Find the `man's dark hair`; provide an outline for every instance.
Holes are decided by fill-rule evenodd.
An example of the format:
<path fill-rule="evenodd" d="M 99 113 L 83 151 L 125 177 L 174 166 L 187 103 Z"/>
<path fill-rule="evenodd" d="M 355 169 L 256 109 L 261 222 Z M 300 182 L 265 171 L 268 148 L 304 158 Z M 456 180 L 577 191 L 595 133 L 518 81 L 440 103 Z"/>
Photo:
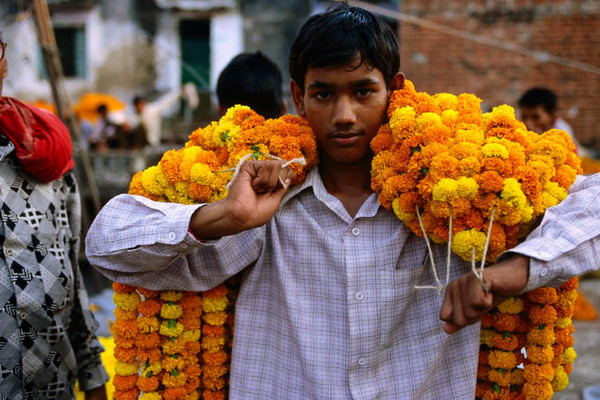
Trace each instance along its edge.
<path fill-rule="evenodd" d="M 557 110 L 557 98 L 554 92 L 548 89 L 544 88 L 534 87 L 525 92 L 518 101 L 518 106 L 521 107 L 533 108 L 541 105 L 547 113 L 551 113 Z"/>
<path fill-rule="evenodd" d="M 399 72 L 400 64 L 399 46 L 395 35 L 388 23 L 365 10 L 357 7 L 352 7 L 345 3 L 340 3 L 324 12 L 310 17 L 301 28 L 291 47 L 289 59 L 289 68 L 290 76 L 303 91 L 305 76 L 309 68 L 316 68 L 345 65 L 355 60 L 356 55 L 360 56 L 359 68 L 364 62 L 367 66 L 380 70 L 383 74 L 387 87 L 391 84 L 393 77 Z"/>
<path fill-rule="evenodd" d="M 140 96 L 135 96 L 132 101 L 132 103 L 135 107 L 136 106 L 140 103 L 144 101 L 144 99 Z"/>
<path fill-rule="evenodd" d="M 259 114 L 266 118 L 278 118 L 281 114 L 283 109 L 282 76 L 281 72 L 277 65 L 261 52 L 251 53 L 242 53 L 233 58 L 220 74 L 217 83 L 216 92 L 219 103 L 223 108 L 228 108 L 238 104 L 247 105 Z"/>

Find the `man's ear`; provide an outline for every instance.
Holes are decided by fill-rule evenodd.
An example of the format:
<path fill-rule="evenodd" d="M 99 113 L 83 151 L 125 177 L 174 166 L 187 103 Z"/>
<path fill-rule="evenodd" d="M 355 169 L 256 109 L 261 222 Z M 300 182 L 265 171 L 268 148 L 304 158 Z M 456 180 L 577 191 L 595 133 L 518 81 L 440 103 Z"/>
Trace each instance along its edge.
<path fill-rule="evenodd" d="M 298 116 L 305 117 L 306 115 L 304 103 L 304 94 L 302 89 L 294 80 L 290 80 L 290 91 L 293 101 L 295 110 Z"/>
<path fill-rule="evenodd" d="M 399 72 L 393 77 L 390 87 L 391 91 L 402 89 L 404 86 L 405 77 L 403 73 Z"/>

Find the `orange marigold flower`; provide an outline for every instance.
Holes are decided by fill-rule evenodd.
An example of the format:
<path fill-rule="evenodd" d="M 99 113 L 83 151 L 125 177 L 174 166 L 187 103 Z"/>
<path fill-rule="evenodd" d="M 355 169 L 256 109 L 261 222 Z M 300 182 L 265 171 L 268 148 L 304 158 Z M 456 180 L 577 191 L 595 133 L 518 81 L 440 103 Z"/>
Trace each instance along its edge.
<path fill-rule="evenodd" d="M 571 290 L 576 289 L 579 285 L 579 281 L 578 277 L 573 277 L 562 284 L 560 287 L 561 290 Z"/>
<path fill-rule="evenodd" d="M 568 348 L 573 346 L 574 340 L 568 328 L 563 328 L 565 329 L 558 329 L 555 331 L 556 341 L 557 343 L 562 345 L 564 348 Z"/>
<path fill-rule="evenodd" d="M 503 332 L 511 332 L 516 330 L 520 323 L 520 317 L 517 315 L 506 314 L 500 313 L 494 314 L 494 326 L 498 331 Z"/>
<path fill-rule="evenodd" d="M 156 347 L 159 345 L 160 339 L 158 332 L 153 332 L 146 334 L 140 334 L 135 337 L 135 345 L 140 348 L 145 349 L 151 349 Z"/>
<path fill-rule="evenodd" d="M 557 319 L 557 312 L 555 308 L 550 305 L 547 306 L 534 304 L 530 307 L 529 314 L 529 318 L 532 323 L 537 325 L 541 325 L 554 324 Z"/>
<path fill-rule="evenodd" d="M 556 288 L 550 287 L 541 287 L 531 291 L 527 293 L 527 298 L 531 301 L 535 303 L 544 304 L 554 304 L 558 299 L 558 294 Z"/>
<path fill-rule="evenodd" d="M 117 319 L 113 324 L 112 329 L 115 334 L 125 338 L 132 338 L 136 336 L 138 332 L 137 331 L 137 326 L 135 321 L 126 320 L 122 320 Z"/>
<path fill-rule="evenodd" d="M 167 387 L 163 393 L 163 399 L 166 400 L 179 400 L 184 398 L 187 393 L 185 388 L 177 386 L 175 387 Z M 186 383 L 184 381 L 182 385 Z M 163 381 L 164 383 L 164 378 Z"/>
<path fill-rule="evenodd" d="M 538 364 L 547 364 L 551 363 L 551 362 L 554 357 L 554 353 L 552 348 L 553 347 L 549 346 L 527 345 L 525 349 L 526 349 L 527 359 L 533 363 Z"/>
<path fill-rule="evenodd" d="M 516 357 L 514 353 L 506 351 L 498 350 L 491 350 L 488 356 L 488 361 L 491 368 L 510 370 L 516 366 Z"/>
<path fill-rule="evenodd" d="M 499 369 L 490 369 L 488 373 L 488 377 L 489 381 L 497 384 L 498 386 L 505 387 L 509 386 L 511 381 L 511 373 L 509 370 Z"/>
<path fill-rule="evenodd" d="M 138 380 L 137 381 L 137 386 L 141 391 L 146 392 L 156 391 L 160 383 L 158 377 L 156 376 L 152 376 L 148 377 L 144 376 L 139 376 Z"/>
<path fill-rule="evenodd" d="M 228 354 L 224 351 L 218 351 L 213 353 L 207 352 L 203 352 L 202 354 L 202 358 L 204 361 L 206 365 L 212 365 L 212 366 L 224 364 L 228 359 Z"/>
<path fill-rule="evenodd" d="M 219 337 L 225 335 L 226 331 L 226 330 L 225 326 L 221 325 L 220 325 L 215 326 L 206 324 L 202 326 L 202 331 L 203 335 L 210 337 Z"/>
<path fill-rule="evenodd" d="M 529 363 L 524 366 L 524 377 L 526 381 L 530 384 L 544 384 L 552 381 L 554 374 L 554 369 L 550 363 L 541 364 Z"/>
<path fill-rule="evenodd" d="M 225 400 L 225 392 L 221 390 L 220 391 L 204 390 L 202 394 L 204 400 Z"/>
<path fill-rule="evenodd" d="M 527 334 L 527 339 L 529 343 L 541 346 L 550 346 L 555 343 L 555 338 L 554 327 L 551 325 L 541 325 L 537 327 L 533 327 Z"/>
<path fill-rule="evenodd" d="M 122 284 L 117 282 L 113 282 L 112 285 L 114 292 L 119 293 L 132 293 L 137 289 L 133 286 Z"/>
<path fill-rule="evenodd" d="M 372 152 L 376 154 L 383 150 L 388 150 L 392 147 L 393 143 L 393 139 L 391 129 L 388 124 L 383 124 L 374 138 L 371 140 L 370 145 Z"/>
<path fill-rule="evenodd" d="M 136 352 L 137 357 L 140 362 L 144 363 L 148 362 L 152 364 L 159 362 L 162 357 L 162 354 L 159 348 L 152 348 L 146 349 L 142 348 L 138 348 Z"/>
<path fill-rule="evenodd" d="M 127 310 L 116 306 L 113 312 L 116 319 L 125 320 L 134 320 L 138 317 L 138 312 L 133 310 Z"/>
<path fill-rule="evenodd" d="M 202 377 L 202 382 L 204 386 L 207 390 L 218 391 L 216 390 L 221 390 L 224 388 L 225 384 L 225 379 L 221 378 L 209 378 L 205 376 Z"/>
<path fill-rule="evenodd" d="M 114 395 L 113 393 L 114 399 L 115 400 L 137 400 L 139 395 L 139 389 L 136 387 L 133 388 L 128 390 L 115 390 Z"/>
<path fill-rule="evenodd" d="M 122 391 L 127 391 L 135 387 L 138 379 L 138 375 L 127 375 L 129 376 L 114 375 L 113 379 L 113 383 L 116 389 Z"/>
<path fill-rule="evenodd" d="M 117 346 L 116 345 L 113 352 L 115 359 L 128 363 L 131 363 L 135 361 L 136 357 L 136 350 L 133 348 L 128 348 Z"/>
<path fill-rule="evenodd" d="M 537 384 L 531 384 L 526 382 L 523 387 L 523 394 L 525 395 L 525 399 L 550 400 L 553 396 L 554 392 L 551 383 Z"/>
<path fill-rule="evenodd" d="M 509 332 L 505 332 L 501 333 L 496 333 L 492 340 L 493 346 L 500 350 L 511 351 L 518 347 L 518 337 L 515 335 L 513 335 Z"/>
<path fill-rule="evenodd" d="M 161 307 L 161 303 L 155 299 L 149 299 L 139 303 L 137 307 L 138 312 L 143 316 L 150 317 L 157 315 L 160 311 Z"/>

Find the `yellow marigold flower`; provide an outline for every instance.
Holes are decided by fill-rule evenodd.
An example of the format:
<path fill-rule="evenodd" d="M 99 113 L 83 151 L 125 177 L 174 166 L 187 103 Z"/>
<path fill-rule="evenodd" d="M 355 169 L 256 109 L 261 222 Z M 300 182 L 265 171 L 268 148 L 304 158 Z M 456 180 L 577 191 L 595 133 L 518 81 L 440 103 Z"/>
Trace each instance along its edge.
<path fill-rule="evenodd" d="M 158 331 L 160 323 L 156 317 L 151 317 L 139 316 L 137 319 L 137 324 L 138 330 L 142 333 L 149 333 Z"/>
<path fill-rule="evenodd" d="M 458 196 L 471 200 L 474 198 L 478 191 L 479 187 L 476 180 L 470 177 L 465 177 L 463 176 L 458 178 L 456 191 Z"/>
<path fill-rule="evenodd" d="M 458 121 L 459 115 L 459 114 L 456 110 L 449 109 L 445 110 L 441 113 L 441 120 L 444 125 L 450 127 L 455 127 Z"/>
<path fill-rule="evenodd" d="M 559 329 L 563 329 L 572 324 L 572 318 L 570 317 L 561 317 L 563 318 L 558 318 L 555 324 L 555 326 Z"/>
<path fill-rule="evenodd" d="M 509 297 L 497 306 L 498 310 L 503 313 L 510 314 L 514 315 L 520 313 L 523 309 L 523 299 L 519 297 Z"/>
<path fill-rule="evenodd" d="M 450 201 L 458 196 L 458 183 L 456 180 L 449 178 L 443 178 L 434 185 L 432 195 L 433 200 L 438 201 L 446 202 Z"/>
<path fill-rule="evenodd" d="M 565 199 L 567 195 L 567 191 L 563 188 L 559 186 L 557 182 L 547 182 L 544 186 L 542 194 L 542 198 L 545 208 L 551 207 L 557 204 L 561 201 Z"/>
<path fill-rule="evenodd" d="M 527 206 L 527 199 L 521 189 L 521 185 L 516 179 L 512 178 L 506 178 L 504 181 L 504 185 L 500 197 L 519 210 L 524 210 Z"/>
<path fill-rule="evenodd" d="M 176 337 L 175 340 L 165 340 L 162 345 L 162 349 L 163 353 L 168 354 L 178 354 L 182 352 L 185 348 L 185 343 L 186 341 L 184 337 L 187 331 L 184 331 L 182 336 Z"/>
<path fill-rule="evenodd" d="M 138 373 L 139 367 L 139 363 L 135 362 L 131 363 L 124 362 L 117 360 L 115 364 L 115 374 L 123 376 L 133 375 L 137 375 Z"/>
<path fill-rule="evenodd" d="M 475 124 L 463 123 L 459 123 L 456 128 L 455 137 L 455 142 L 471 142 L 480 145 L 482 145 L 485 139 L 485 135 L 483 129 L 479 126 Z"/>
<path fill-rule="evenodd" d="M 143 392 L 140 397 L 139 400 L 162 400 L 162 396 L 159 393 L 155 392 Z"/>
<path fill-rule="evenodd" d="M 451 247 L 453 252 L 454 252 L 466 260 L 472 260 L 473 248 L 475 249 L 475 260 L 480 261 L 483 256 L 483 251 L 486 240 L 486 236 L 483 232 L 470 229 L 456 233 L 452 238 L 452 242 Z"/>
<path fill-rule="evenodd" d="M 218 337 L 214 338 L 206 336 L 202 338 L 201 344 L 201 348 L 205 350 L 210 352 L 214 352 L 221 351 L 226 342 L 226 338 L 224 337 Z"/>
<path fill-rule="evenodd" d="M 193 330 L 188 330 L 184 331 L 182 337 L 183 337 L 185 341 L 196 341 L 200 339 L 201 334 L 201 330 L 199 329 L 195 329 Z"/>
<path fill-rule="evenodd" d="M 400 205 L 399 200 L 399 198 L 395 198 L 392 202 L 392 208 L 396 216 L 402 221 L 406 223 L 410 222 L 411 220 L 416 219 L 416 213 L 405 212 Z"/>
<path fill-rule="evenodd" d="M 170 372 L 176 369 L 179 370 L 183 370 L 185 367 L 185 362 L 183 359 L 179 357 L 170 356 L 164 358 L 161 363 L 162 367 L 165 371 Z"/>
<path fill-rule="evenodd" d="M 165 301 L 170 302 L 176 302 L 182 299 L 183 295 L 183 291 L 173 291 L 169 290 L 167 291 L 161 291 L 160 294 L 160 298 Z"/>
<path fill-rule="evenodd" d="M 531 155 L 541 155 L 548 156 L 553 162 L 553 166 L 558 166 L 564 164 L 566 160 L 567 154 L 567 150 L 560 144 L 542 137 L 535 143 L 533 145 L 530 151 Z"/>
<path fill-rule="evenodd" d="M 119 293 L 115 292 L 113 295 L 113 301 L 116 306 L 128 311 L 136 311 L 137 307 L 140 302 L 140 297 L 136 292 L 128 293 Z"/>
<path fill-rule="evenodd" d="M 180 305 L 174 304 L 170 304 L 166 303 L 161 306 L 161 310 L 160 314 L 162 318 L 167 319 L 175 319 L 179 318 L 182 314 L 182 309 Z"/>
<path fill-rule="evenodd" d="M 202 319 L 207 323 L 211 325 L 222 325 L 226 322 L 227 318 L 227 313 L 223 311 L 219 312 L 216 312 L 206 313 L 202 315 Z"/>
<path fill-rule="evenodd" d="M 487 157 L 497 157 L 503 159 L 507 159 L 509 155 L 508 149 L 501 144 L 497 143 L 489 143 L 482 146 L 481 151 L 482 156 Z"/>
<path fill-rule="evenodd" d="M 497 332 L 493 329 L 482 329 L 480 335 L 480 343 L 485 345 L 489 347 L 493 347 L 493 338 L 496 333 Z"/>
<path fill-rule="evenodd" d="M 159 196 L 163 195 L 165 188 L 168 184 L 162 173 L 161 167 L 156 166 L 152 166 L 143 171 L 141 178 L 142 184 L 145 189 L 150 193 L 154 195 Z"/>
<path fill-rule="evenodd" d="M 568 347 L 564 349 L 563 356 L 563 363 L 566 364 L 572 364 L 576 358 L 578 356 L 573 348 L 574 347 Z"/>
<path fill-rule="evenodd" d="M 207 365 L 202 368 L 203 374 L 203 376 L 208 377 L 206 378 L 213 379 L 218 378 L 224 376 L 228 371 L 227 367 L 223 365 L 217 365 L 213 366 Z"/>
<path fill-rule="evenodd" d="M 209 312 L 222 311 L 226 309 L 229 304 L 229 301 L 227 297 L 223 296 L 224 297 L 209 297 L 211 298 L 204 297 L 202 305 L 202 310 L 205 312 Z"/>
<path fill-rule="evenodd" d="M 184 330 L 182 324 L 178 323 L 170 324 L 169 321 L 162 321 L 159 329 L 159 333 L 162 335 L 172 337 L 177 337 L 181 335 Z"/>
<path fill-rule="evenodd" d="M 411 107 L 405 106 L 407 107 L 398 108 L 395 110 L 393 112 L 390 119 L 389 124 L 392 131 L 392 136 L 396 142 L 400 142 L 404 139 L 413 134 L 415 127 L 417 119 L 415 110 Z"/>
<path fill-rule="evenodd" d="M 554 373 L 554 377 L 552 381 L 552 387 L 555 392 L 564 390 L 568 385 L 569 383 L 569 379 L 567 374 L 562 366 L 558 366 L 555 370 Z"/>
<path fill-rule="evenodd" d="M 516 120 L 515 115 L 514 108 L 508 105 L 502 105 L 493 107 L 492 111 L 484 115 L 485 122 L 487 128 L 498 126 L 512 126 Z"/>

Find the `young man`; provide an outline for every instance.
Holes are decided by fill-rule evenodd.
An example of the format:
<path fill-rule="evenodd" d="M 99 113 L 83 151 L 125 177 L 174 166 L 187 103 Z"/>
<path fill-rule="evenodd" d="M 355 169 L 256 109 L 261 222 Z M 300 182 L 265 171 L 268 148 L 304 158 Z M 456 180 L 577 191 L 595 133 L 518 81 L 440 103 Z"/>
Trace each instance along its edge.
<path fill-rule="evenodd" d="M 282 88 L 282 75 L 278 66 L 262 52 L 258 51 L 253 53 L 241 53 L 234 57 L 221 72 L 217 81 L 216 92 L 218 100 L 219 114 L 224 115 L 227 109 L 238 104 L 247 105 L 259 114 L 266 118 L 277 118 L 286 113 L 287 109 L 287 103 L 283 97 Z"/>
<path fill-rule="evenodd" d="M 540 134 L 552 129 L 558 129 L 566 131 L 576 145 L 580 154 L 585 151 L 577 140 L 570 125 L 561 118 L 558 111 L 557 100 L 556 94 L 552 91 L 546 88 L 535 87 L 526 91 L 518 100 L 518 106 L 521 115 L 521 119 L 526 125 L 528 129 Z"/>
<path fill-rule="evenodd" d="M 45 399 L 75 399 L 74 386 L 76 379 L 87 400 L 106 400 L 105 386 L 108 376 L 101 362 L 100 353 L 104 350 L 93 332 L 98 326 L 90 310 L 86 291 L 78 264 L 80 241 L 80 195 L 73 170 L 72 147 L 69 130 L 52 112 L 35 108 L 9 97 L 0 97 L 0 372 L 0 399 L 22 400 Z M 4 80 L 8 74 L 8 67 L 4 52 L 5 43 L 0 40 L 0 96 Z"/>
<path fill-rule="evenodd" d="M 230 388 L 230 399 L 349 399 L 353 398 L 410 399 L 474 398 L 479 341 L 479 324 L 473 323 L 504 296 L 547 283 L 556 283 L 599 264 L 593 250 L 600 228 L 594 220 L 598 201 L 587 202 L 600 196 L 598 185 L 587 191 L 582 190 L 556 209 L 560 215 L 543 224 L 530 244 L 484 273 L 490 292 L 484 293 L 465 262 L 453 256 L 453 279 L 444 298 L 431 291 L 414 288 L 433 283 L 425 241 L 410 232 L 393 213 L 379 206 L 377 195 L 370 190 L 370 141 L 384 120 L 389 94 L 403 85 L 403 75 L 399 73 L 399 50 L 393 33 L 387 25 L 364 10 L 340 4 L 333 9 L 308 19 L 292 45 L 290 57 L 291 91 L 297 113 L 307 118 L 318 139 L 320 163 L 300 186 L 284 189 L 277 178 L 289 179 L 289 172 L 278 162 L 247 162 L 224 200 L 202 206 L 156 203 L 142 197 L 123 195 L 110 201 L 94 222 L 86 241 L 90 261 L 113 280 L 157 289 L 207 290 L 241 271 L 245 272 L 237 303 Z M 593 210 L 584 216 L 579 206 L 570 211 L 578 221 L 577 234 L 553 240 L 555 232 L 563 228 L 562 210 L 582 201 Z M 445 263 L 446 247 L 434 246 L 434 255 L 440 266 Z"/>

